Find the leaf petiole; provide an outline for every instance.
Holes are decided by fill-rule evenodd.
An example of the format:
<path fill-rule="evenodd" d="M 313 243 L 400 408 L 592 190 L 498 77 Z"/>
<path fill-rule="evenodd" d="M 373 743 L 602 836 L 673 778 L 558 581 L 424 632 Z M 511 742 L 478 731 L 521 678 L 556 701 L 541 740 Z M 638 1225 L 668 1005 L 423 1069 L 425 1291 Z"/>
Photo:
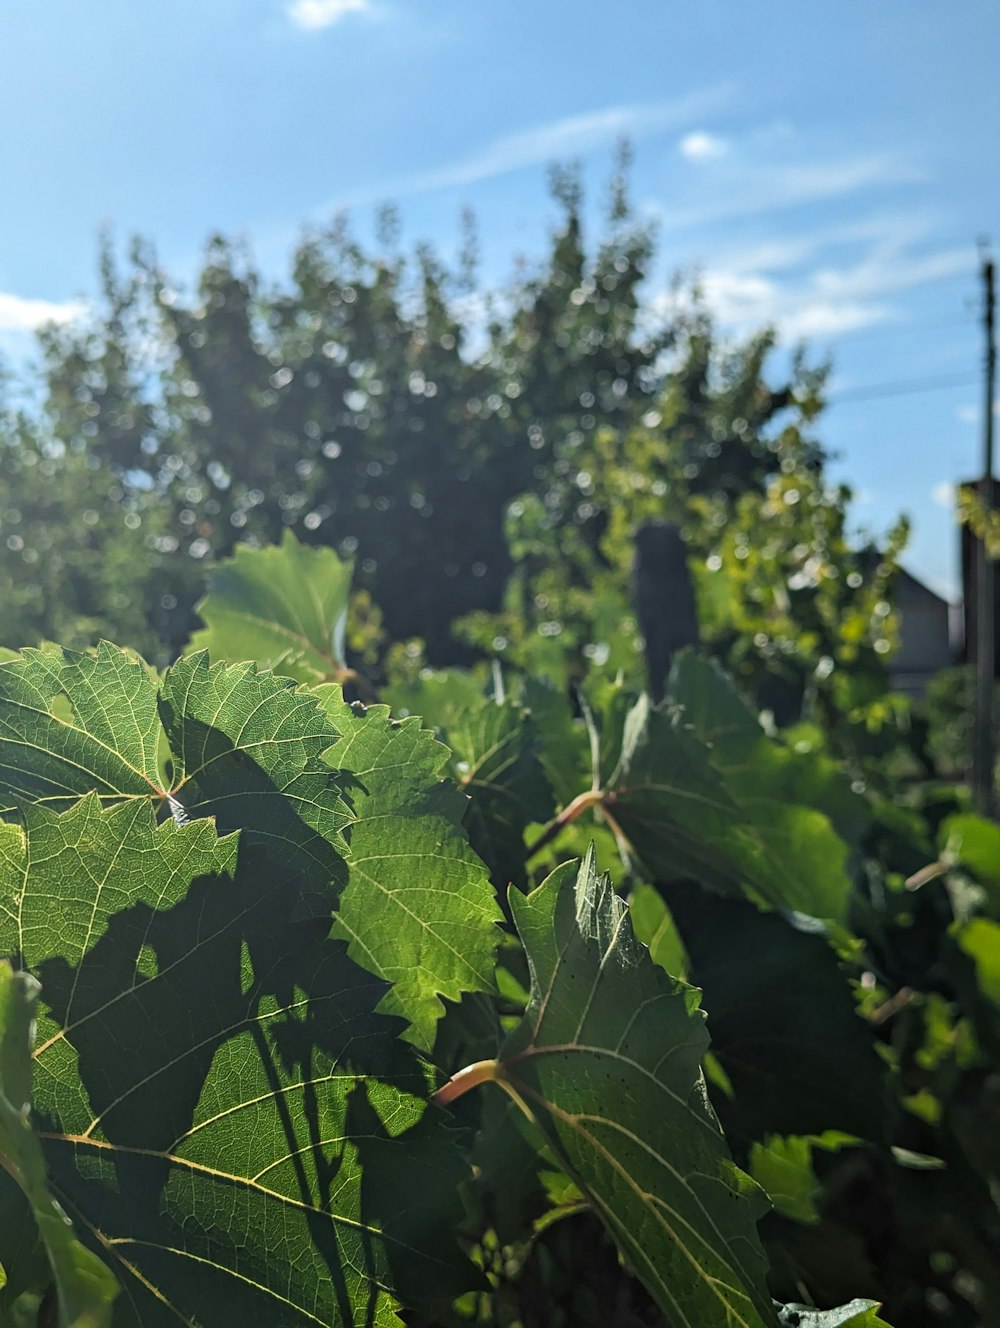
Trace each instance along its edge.
<path fill-rule="evenodd" d="M 472 1089 L 485 1082 L 499 1081 L 503 1076 L 502 1064 L 496 1058 L 475 1062 L 457 1072 L 438 1090 L 432 1096 L 431 1101 L 440 1106 L 446 1106 L 463 1096 Z"/>
<path fill-rule="evenodd" d="M 589 808 L 601 804 L 604 795 L 601 789 L 590 789 L 574 798 L 545 829 L 537 839 L 526 849 L 526 860 L 530 860 L 548 844 L 556 838 L 563 829 Z"/>

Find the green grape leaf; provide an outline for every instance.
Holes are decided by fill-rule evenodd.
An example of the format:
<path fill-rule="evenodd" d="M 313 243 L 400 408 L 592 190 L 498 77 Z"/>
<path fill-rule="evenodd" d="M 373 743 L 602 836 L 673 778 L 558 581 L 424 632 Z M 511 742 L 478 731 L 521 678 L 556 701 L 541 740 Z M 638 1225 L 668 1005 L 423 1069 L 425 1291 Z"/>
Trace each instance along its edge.
<path fill-rule="evenodd" d="M 43 1149 L 31 1120 L 32 1049 L 39 983 L 25 972 L 15 972 L 8 962 L 0 960 L 0 1162 L 27 1198 L 35 1225 L 43 1243 L 54 1282 L 61 1324 L 68 1328 L 103 1328 L 111 1323 L 112 1305 L 119 1288 L 105 1264 L 75 1238 L 69 1219 L 53 1197 L 48 1180 Z"/>
<path fill-rule="evenodd" d="M 243 829 L 255 845 L 315 884 L 321 899 L 327 882 L 342 882 L 343 832 L 350 818 L 348 808 L 331 768 L 321 757 L 339 738 L 313 693 L 296 688 L 293 682 L 247 664 L 209 664 L 207 655 L 202 652 L 179 660 L 166 672 L 159 709 L 175 763 L 171 805 L 187 817 L 214 816 L 221 831 Z"/>
<path fill-rule="evenodd" d="M 457 779 L 471 800 L 464 819 L 472 847 L 489 866 L 495 885 L 503 891 L 511 882 L 523 889 L 526 884 L 524 837 L 527 826 L 546 820 L 554 813 L 553 798 L 539 758 L 541 742 L 530 716 L 512 703 L 486 700 L 467 710 L 446 728 L 446 738 L 457 763 Z"/>
<path fill-rule="evenodd" d="M 210 574 L 208 593 L 195 607 L 206 626 L 192 637 L 191 650 L 206 650 L 213 660 L 253 661 L 302 683 L 313 684 L 340 677 L 345 665 L 345 632 L 353 564 L 338 557 L 332 549 L 302 545 L 289 530 L 285 532 L 280 546 L 257 549 L 237 544 L 233 557 L 220 563 Z"/>
<path fill-rule="evenodd" d="M 205 652 L 183 658 L 168 669 L 161 686 L 153 672 L 135 655 L 103 642 L 95 652 L 77 653 L 54 648 L 24 651 L 17 661 L 0 665 L 0 798 L 15 808 L 33 804 L 63 809 L 90 791 L 107 803 L 131 799 L 150 801 L 179 820 L 212 815 L 222 830 L 244 828 L 257 845 L 310 876 L 316 894 L 343 879 L 343 830 L 350 817 L 331 769 L 320 757 L 339 738 L 313 697 L 286 680 L 247 664 L 210 666 Z"/>
<path fill-rule="evenodd" d="M 0 664 L 0 803 L 8 807 L 36 802 L 63 809 L 87 792 L 96 791 L 104 799 L 162 797 L 158 755 L 161 728 L 157 712 L 157 684 L 155 675 L 137 655 L 102 642 L 94 652 L 78 653 L 56 647 L 23 650 L 15 660 Z"/>
<path fill-rule="evenodd" d="M 629 894 L 629 910 L 635 935 L 648 949 L 653 959 L 669 976 L 687 980 L 689 964 L 683 943 L 672 916 L 667 908 L 659 891 L 646 883 L 638 882 Z"/>
<path fill-rule="evenodd" d="M 312 692 L 251 664 L 210 663 L 205 652 L 182 658 L 168 669 L 161 684 L 137 657 L 104 645 L 95 655 L 29 651 L 16 662 L 0 666 L 0 733 L 19 724 L 35 736 L 14 748 L 21 761 L 15 791 L 18 802 L 61 807 L 90 790 L 106 802 L 128 800 L 154 805 L 180 822 L 212 816 L 220 832 L 241 831 L 244 844 L 283 873 L 296 897 L 297 917 L 331 916 L 346 880 L 347 829 L 352 827 L 354 887 L 342 908 L 337 929 L 376 974 L 396 984 L 388 1005 L 411 1020 L 429 1047 L 443 996 L 457 1000 L 463 991 L 491 989 L 497 905 L 482 864 L 467 844 L 460 824 L 469 801 L 444 778 L 449 753 L 413 720 L 395 726 L 384 708 L 354 712 L 334 685 Z M 33 731 L 13 695 L 34 697 Z"/>
<path fill-rule="evenodd" d="M 710 761 L 707 749 L 663 712 L 654 709 L 646 695 L 634 701 L 624 690 L 617 687 L 606 696 L 595 717 L 600 733 L 599 777 L 602 809 L 617 825 L 653 880 L 695 877 L 722 893 L 740 894 L 755 872 L 751 844 L 746 844 L 740 813 Z"/>
<path fill-rule="evenodd" d="M 785 795 L 767 794 L 766 772 L 758 782 L 754 758 L 747 755 L 747 766 L 725 763 L 725 749 L 718 753 L 684 725 L 684 715 L 654 708 L 646 695 L 631 703 L 623 691 L 609 697 L 602 713 L 601 806 L 619 827 L 652 879 L 660 882 L 693 878 L 717 892 L 737 897 L 748 890 L 770 905 L 843 920 L 851 884 L 845 869 L 847 848 L 823 814 L 787 801 Z"/>
<path fill-rule="evenodd" d="M 540 759 L 549 783 L 562 805 L 567 804 L 586 786 L 590 776 L 587 736 L 583 724 L 575 720 L 566 693 L 547 680 L 530 677 L 523 679 L 520 701 L 530 713 L 534 724 L 542 739 Z"/>
<path fill-rule="evenodd" d="M 399 1037 L 400 1020 L 376 1012 L 387 985 L 356 966 L 324 926 L 295 922 L 296 880 L 239 834 L 217 838 L 210 820 L 156 824 L 149 803 L 131 802 L 107 809 L 92 795 L 64 813 L 28 808 L 21 828 L 0 837 L 0 895 L 5 933 L 18 937 L 26 966 L 42 978 L 34 1100 L 52 1189 L 82 1236 L 113 1268 L 122 1286 L 114 1317 L 115 1328 L 176 1328 L 177 1323 L 238 1323 L 249 1326 L 395 1324 L 398 1303 L 436 1306 L 476 1283 L 452 1236 L 462 1217 L 458 1191 L 468 1172 L 443 1116 L 426 1106 L 427 1074 Z"/>
<path fill-rule="evenodd" d="M 341 738 L 328 755 L 352 805 L 348 879 L 333 924 L 333 936 L 346 940 L 354 960 L 393 984 L 381 1008 L 408 1019 L 411 1039 L 427 1051 L 433 1045 L 434 1027 L 443 1010 L 441 997 L 457 1001 L 463 991 L 493 990 L 494 949 L 501 914 L 484 865 L 470 847 L 460 826 L 468 801 L 445 776 L 450 753 L 415 717 L 393 722 L 386 706 L 347 706 L 338 687 L 330 685 L 314 692 Z"/>
<path fill-rule="evenodd" d="M 634 939 L 626 907 L 605 876 L 597 875 L 592 852 L 579 867 L 566 864 L 527 897 L 511 890 L 510 905 L 532 969 L 532 995 L 527 1014 L 504 1048 L 498 1076 L 531 1113 L 548 1145 L 601 1216 L 627 1259 L 676 1328 L 762 1328 L 776 1321 L 764 1283 L 765 1261 L 754 1224 L 768 1206 L 761 1190 L 733 1164 L 706 1095 L 700 1062 L 709 1042 L 696 991 L 668 978 Z"/>
<path fill-rule="evenodd" d="M 983 887 L 986 909 L 994 919 L 1000 919 L 1000 824 L 972 815 L 959 815 L 948 818 L 944 823 L 939 834 L 939 848 L 941 859 L 950 865 L 962 865 Z"/>
<path fill-rule="evenodd" d="M 749 1156 L 749 1172 L 767 1193 L 776 1212 L 789 1219 L 805 1225 L 819 1224 L 820 1216 L 816 1203 L 824 1188 L 813 1170 L 813 1148 L 835 1150 L 845 1143 L 856 1142 L 849 1136 L 830 1132 L 819 1136 L 773 1136 L 752 1145 Z"/>
<path fill-rule="evenodd" d="M 878 1142 L 882 1139 L 884 1071 L 871 1028 L 859 1016 L 847 980 L 821 926 L 793 922 L 745 902 L 718 898 L 692 887 L 671 886 L 665 894 L 690 962 L 688 979 L 703 990 L 713 1051 L 732 1086 L 733 1099 L 720 1098 L 716 1104 L 728 1136 L 746 1142 L 774 1134 L 803 1135 L 835 1130 Z"/>
<path fill-rule="evenodd" d="M 90 791 L 109 804 L 129 799 L 150 802 L 179 821 L 213 815 L 222 831 L 242 828 L 259 849 L 301 873 L 300 891 L 315 897 L 327 914 L 344 877 L 345 828 L 350 816 L 331 767 L 321 757 L 338 737 L 314 699 L 289 681 L 246 664 L 210 666 L 205 652 L 183 658 L 168 669 L 162 682 L 136 655 L 103 642 L 96 651 L 79 654 L 55 648 L 24 651 L 17 661 L 0 665 L 0 798 L 13 808 L 39 804 L 62 810 Z"/>
<path fill-rule="evenodd" d="M 712 751 L 712 764 L 722 774 L 735 800 L 749 812 L 779 859 L 795 855 L 809 875 L 819 899 L 842 908 L 849 885 L 844 871 L 847 844 L 856 850 L 873 819 L 870 805 L 853 788 L 841 765 L 820 752 L 799 749 L 764 733 L 757 715 L 716 660 L 704 658 L 690 649 L 680 652 L 672 667 L 667 695 L 670 702 L 683 708 L 683 720 Z M 817 916 L 834 916 L 815 907 L 801 910 Z"/>
<path fill-rule="evenodd" d="M 1000 923 L 981 917 L 972 919 L 963 924 L 954 924 L 951 930 L 959 948 L 973 960 L 976 979 L 980 991 L 994 1006 L 1000 1006 Z"/>
<path fill-rule="evenodd" d="M 410 682 L 392 682 L 381 691 L 381 699 L 389 704 L 394 714 L 404 717 L 420 716 L 427 727 L 443 732 L 468 709 L 477 707 L 487 694 L 488 688 L 485 677 L 473 671 L 455 669 L 437 670 L 422 670 L 419 677 Z"/>

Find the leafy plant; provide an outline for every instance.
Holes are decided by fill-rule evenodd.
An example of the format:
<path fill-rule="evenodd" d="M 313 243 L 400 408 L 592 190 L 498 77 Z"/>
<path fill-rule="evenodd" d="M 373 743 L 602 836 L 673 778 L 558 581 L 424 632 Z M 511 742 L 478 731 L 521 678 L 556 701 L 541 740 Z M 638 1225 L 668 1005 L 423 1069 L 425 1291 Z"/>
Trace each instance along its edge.
<path fill-rule="evenodd" d="M 27 649 L 0 666 L 0 941 L 12 964 L 0 968 L 0 1322 L 15 1325 L 495 1325 L 623 1322 L 709 1328 L 859 1325 L 926 1325 L 995 1323 L 998 1154 L 990 1140 L 1000 1028 L 995 898 L 1000 872 L 995 828 L 965 816 L 945 821 L 936 851 L 928 828 L 854 791 L 827 757 L 768 736 L 721 669 L 689 654 L 678 661 L 661 708 L 593 669 L 576 700 L 527 676 L 418 675 L 385 704 L 348 704 L 337 680 L 350 570 L 290 543 L 245 551 L 214 580 L 197 649 L 158 674 L 128 650 Z"/>

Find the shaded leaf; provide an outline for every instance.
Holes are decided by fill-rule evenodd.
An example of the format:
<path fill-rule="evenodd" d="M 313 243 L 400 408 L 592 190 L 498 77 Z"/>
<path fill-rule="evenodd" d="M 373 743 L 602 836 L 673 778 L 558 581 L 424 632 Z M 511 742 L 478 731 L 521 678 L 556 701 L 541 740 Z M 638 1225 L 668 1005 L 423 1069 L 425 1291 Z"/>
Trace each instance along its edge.
<path fill-rule="evenodd" d="M 783 734 L 773 737 L 764 732 L 758 713 L 738 690 L 734 680 L 717 661 L 687 649 L 680 652 L 673 662 L 667 694 L 667 701 L 684 709 L 684 721 L 713 751 L 713 764 L 729 778 L 735 779 L 748 796 L 777 797 L 782 789 L 793 801 L 824 811 L 846 842 L 856 845 L 873 819 L 867 801 L 852 789 L 850 779 L 840 764 L 814 748 L 822 733 L 811 735 L 811 741 L 787 743 Z M 763 789 L 753 788 L 746 765 L 762 767 Z M 793 738 L 811 732 L 802 725 L 791 731 Z"/>
<path fill-rule="evenodd" d="M 36 1103 L 50 1175 L 68 1213 L 114 1268 L 123 1286 L 114 1323 L 145 1328 L 187 1323 L 394 1324 L 396 1301 L 446 1300 L 475 1281 L 451 1238 L 461 1214 L 457 1192 L 466 1169 L 438 1112 L 425 1117 L 426 1074 L 398 1039 L 400 1021 L 374 1013 L 387 989 L 312 925 L 294 923 L 295 881 L 235 835 L 217 839 L 210 821 L 156 825 L 148 803 L 105 808 L 92 796 L 64 814 L 29 808 L 19 842 L 5 836 L 0 886 L 7 922 L 22 937 L 26 963 L 43 978 L 36 1059 Z"/>
<path fill-rule="evenodd" d="M 715 891 L 737 897 L 750 889 L 755 897 L 775 906 L 843 920 L 851 884 L 845 871 L 847 848 L 823 814 L 791 802 L 785 791 L 768 792 L 767 765 L 750 752 L 738 765 L 726 747 L 709 746 L 684 724 L 684 714 L 654 708 L 646 695 L 631 703 L 621 693 L 604 709 L 602 732 L 602 803 L 623 831 L 650 876 L 659 882 L 693 878 Z M 720 727 L 719 733 L 733 734 L 734 729 Z M 761 735 L 760 744 L 765 751 L 769 741 Z"/>
<path fill-rule="evenodd" d="M 512 703 L 485 700 L 467 710 L 446 728 L 446 738 L 456 760 L 459 782 L 471 800 L 464 819 L 473 848 L 489 866 L 495 885 L 504 891 L 511 882 L 523 889 L 526 883 L 524 832 L 530 824 L 546 820 L 554 813 L 553 798 L 540 761 L 541 742 L 531 717 Z"/>
<path fill-rule="evenodd" d="M 214 816 L 221 831 L 244 829 L 248 839 L 283 865 L 302 873 L 312 893 L 325 898 L 325 912 L 333 901 L 326 886 L 343 881 L 344 829 L 351 816 L 335 776 L 322 756 L 339 738 L 313 693 L 295 688 L 295 683 L 247 663 L 210 665 L 205 652 L 179 659 L 165 674 L 159 708 L 173 757 L 172 806 L 186 817 Z"/>
<path fill-rule="evenodd" d="M 957 944 L 973 961 L 979 990 L 994 1005 L 1000 1007 L 1000 924 L 986 918 L 975 918 L 953 929 Z"/>
<path fill-rule="evenodd" d="M 713 766 L 723 775 L 728 789 L 740 806 L 750 812 L 756 826 L 790 877 L 797 869 L 807 880 L 815 898 L 791 905 L 813 915 L 843 918 L 849 886 L 847 844 L 856 851 L 873 818 L 870 807 L 854 789 L 841 765 L 819 752 L 788 745 L 782 738 L 765 735 L 758 717 L 717 662 L 685 649 L 673 662 L 667 699 L 683 708 L 683 720 L 711 749 Z"/>
<path fill-rule="evenodd" d="M 532 968 L 532 998 L 526 1017 L 503 1051 L 501 1076 L 534 1116 L 545 1139 L 604 1220 L 626 1257 L 675 1326 L 773 1325 L 774 1315 L 764 1288 L 764 1260 L 754 1223 L 767 1207 L 762 1191 L 734 1166 L 706 1096 L 700 1063 L 708 1041 L 695 990 L 670 980 L 633 938 L 626 908 L 589 855 L 582 865 L 561 867 L 528 897 L 511 891 L 510 904 Z"/>
<path fill-rule="evenodd" d="M 534 723 L 542 738 L 540 758 L 549 783 L 561 803 L 565 805 L 587 785 L 590 775 L 587 736 L 582 722 L 574 719 L 569 700 L 564 691 L 545 679 L 529 677 L 523 680 L 521 696 L 522 703 L 530 712 Z"/>
<path fill-rule="evenodd" d="M 666 895 L 690 961 L 689 980 L 702 988 L 713 1050 L 732 1085 L 734 1100 L 717 1102 L 727 1133 L 746 1142 L 773 1134 L 802 1135 L 834 1130 L 876 1141 L 882 1137 L 884 1065 L 877 1054 L 872 1030 L 858 1015 L 849 984 L 821 927 L 804 928 L 777 914 L 762 912 L 749 903 L 716 898 L 692 887 L 673 886 Z"/>
<path fill-rule="evenodd" d="M 111 1322 L 111 1306 L 118 1292 L 117 1284 L 105 1264 L 75 1238 L 70 1221 L 52 1195 L 46 1173 L 45 1158 L 31 1119 L 31 1059 L 39 984 L 26 973 L 14 971 L 8 962 L 0 962 L 0 1154 L 4 1168 L 15 1180 L 29 1201 L 34 1222 L 45 1248 L 55 1286 L 61 1324 L 68 1328 L 103 1328 Z"/>
<path fill-rule="evenodd" d="M 655 710 L 645 695 L 634 701 L 620 689 L 600 711 L 601 737 L 600 786 L 602 791 L 601 806 L 611 814 L 651 878 L 657 880 L 698 879 L 711 889 L 739 896 L 760 874 L 760 862 L 754 863 L 754 845 L 749 841 L 739 811 L 710 762 L 708 750 L 664 712 Z"/>

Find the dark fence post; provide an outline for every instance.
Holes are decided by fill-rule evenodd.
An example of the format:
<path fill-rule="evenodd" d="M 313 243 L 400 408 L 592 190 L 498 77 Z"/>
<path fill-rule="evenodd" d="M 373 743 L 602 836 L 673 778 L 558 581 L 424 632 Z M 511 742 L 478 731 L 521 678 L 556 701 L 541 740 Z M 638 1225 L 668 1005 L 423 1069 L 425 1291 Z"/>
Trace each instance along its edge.
<path fill-rule="evenodd" d="M 655 703 L 662 699 L 673 655 L 684 646 L 698 645 L 699 633 L 696 604 L 684 540 L 678 527 L 670 522 L 649 522 L 638 528 L 635 537 L 635 556 L 633 570 L 633 594 L 639 625 L 644 641 L 648 692 Z"/>

